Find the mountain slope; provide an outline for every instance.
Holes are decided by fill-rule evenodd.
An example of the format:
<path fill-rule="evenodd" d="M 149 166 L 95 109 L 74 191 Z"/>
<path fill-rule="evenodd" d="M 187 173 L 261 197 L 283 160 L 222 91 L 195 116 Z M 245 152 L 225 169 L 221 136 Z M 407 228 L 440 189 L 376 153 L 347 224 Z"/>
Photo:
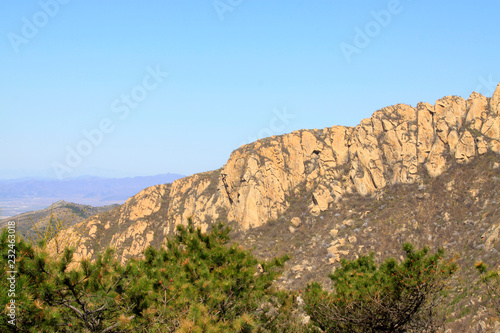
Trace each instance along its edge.
<path fill-rule="evenodd" d="M 472 327 L 493 328 L 495 316 L 490 313 L 474 268 L 475 261 L 483 260 L 493 268 L 500 269 L 500 208 L 500 84 L 490 99 L 474 92 L 467 100 L 454 96 L 441 98 L 435 104 L 419 103 L 416 108 L 400 104 L 381 109 L 355 127 L 336 126 L 319 130 L 302 130 L 257 141 L 235 150 L 223 168 L 179 179 L 170 184 L 149 187 L 132 197 L 124 204 L 108 212 L 96 215 L 62 232 L 58 237 L 59 244 L 77 245 L 77 258 L 93 256 L 107 246 L 113 246 L 121 260 L 140 255 L 148 245 L 160 246 L 167 235 L 173 233 L 177 224 L 186 224 L 189 218 L 206 229 L 216 220 L 227 221 L 233 227 L 232 238 L 264 259 L 287 253 L 291 256 L 283 275 L 277 283 L 286 289 L 300 289 L 313 279 L 329 285 L 327 274 L 338 265 L 341 258 L 353 258 L 373 251 L 379 260 L 390 256 L 401 257 L 401 243 L 410 241 L 418 246 L 444 247 L 449 255 L 457 260 L 461 269 L 454 282 L 461 288 L 449 298 L 452 303 L 448 315 L 453 332 L 468 332 Z M 57 248 L 51 242 L 48 249 L 55 253 Z"/>
<path fill-rule="evenodd" d="M 319 130 L 301 130 L 284 135 L 267 138 L 234 150 L 224 168 L 179 179 L 170 184 L 153 186 L 142 191 L 115 210 L 95 216 L 68 230 L 59 237 L 71 241 L 79 240 L 78 254 L 82 256 L 92 255 L 107 245 L 115 246 L 121 259 L 140 254 L 148 244 L 159 245 L 167 234 L 173 232 L 175 224 L 186 223 L 189 218 L 206 229 L 215 218 L 235 221 L 238 227 L 244 230 L 255 228 L 278 218 L 291 208 L 292 198 L 301 192 L 309 194 L 301 201 L 296 217 L 318 215 L 333 208 L 344 196 L 357 193 L 363 196 L 376 194 L 390 184 L 413 184 L 428 176 L 435 177 L 443 173 L 455 163 L 465 164 L 475 157 L 490 152 L 500 153 L 500 84 L 491 99 L 474 92 L 467 100 L 454 96 L 444 97 L 433 104 L 419 103 L 416 108 L 401 104 L 381 109 L 355 127 L 336 126 Z"/>
<path fill-rule="evenodd" d="M 65 225 L 73 225 L 83 221 L 91 216 L 108 211 L 120 205 L 117 204 L 97 207 L 62 201 L 62 200 L 52 204 L 47 208 L 36 211 L 33 211 L 21 214 L 8 218 L 0 220 L 0 228 L 5 227 L 9 221 L 16 221 L 16 229 L 19 234 L 26 235 L 33 227 L 35 225 L 40 228 L 43 228 L 50 220 L 52 216 L 57 219 L 65 220 Z"/>
<path fill-rule="evenodd" d="M 318 281 L 329 287 L 333 287 L 327 275 L 337 267 L 342 258 L 351 259 L 374 252 L 377 260 L 381 261 L 388 257 L 403 258 L 402 244 L 408 241 L 419 247 L 427 246 L 434 250 L 440 247 L 445 249 L 447 257 L 457 261 L 459 270 L 453 279 L 453 285 L 456 289 L 449 295 L 447 317 L 452 332 L 476 332 L 476 326 L 484 323 L 482 332 L 499 332 L 484 328 L 497 326 L 500 330 L 498 315 L 491 311 L 491 305 L 485 297 L 486 293 L 475 269 L 475 263 L 482 260 L 494 269 L 500 270 L 500 208 L 500 155 L 491 152 L 477 157 L 465 166 L 457 163 L 452 163 L 447 172 L 435 178 L 423 175 L 417 183 L 389 185 L 374 196 L 363 196 L 357 193 L 349 194 L 318 216 L 301 214 L 311 193 L 303 192 L 291 198 L 291 207 L 277 219 L 255 228 L 244 231 L 235 230 L 232 235 L 233 240 L 252 250 L 257 257 L 267 259 L 286 254 L 292 256 L 277 283 L 285 289 L 301 290 L 311 281 Z"/>

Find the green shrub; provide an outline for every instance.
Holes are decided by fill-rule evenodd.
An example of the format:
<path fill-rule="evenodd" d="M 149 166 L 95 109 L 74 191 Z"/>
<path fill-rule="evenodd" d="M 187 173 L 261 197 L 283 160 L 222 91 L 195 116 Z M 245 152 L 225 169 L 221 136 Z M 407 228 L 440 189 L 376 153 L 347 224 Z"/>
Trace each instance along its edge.
<path fill-rule="evenodd" d="M 159 323 L 153 327 L 160 329 L 166 322 L 172 329 L 178 325 L 181 331 L 191 332 L 198 328 L 202 331 L 239 332 L 249 331 L 259 326 L 259 320 L 255 317 L 255 312 L 266 297 L 271 294 L 271 286 L 287 258 L 279 258 L 266 263 L 258 261 L 253 255 L 236 244 L 229 246 L 228 228 L 218 223 L 210 233 L 205 234 L 191 224 L 187 227 L 178 226 L 176 235 L 168 240 L 164 248 L 156 249 L 150 246 L 145 252 L 145 260 L 141 262 L 143 272 L 153 284 L 155 298 L 155 306 L 148 309 L 149 313 L 145 318 L 150 322 Z"/>
<path fill-rule="evenodd" d="M 500 315 L 500 276 L 498 271 L 493 270 L 489 270 L 488 266 L 484 262 L 480 261 L 475 266 L 477 270 L 480 275 L 480 280 L 486 288 L 486 294 L 485 296 L 490 306 L 490 309 L 494 311 L 496 315 Z"/>
<path fill-rule="evenodd" d="M 306 309 L 312 320 L 325 332 L 410 332 L 414 330 L 421 332 L 433 332 L 444 323 L 444 319 L 437 313 L 440 293 L 446 286 L 446 282 L 456 269 L 456 264 L 443 261 L 443 251 L 439 250 L 434 254 L 430 254 L 426 247 L 416 252 L 411 244 L 406 243 L 403 247 L 407 258 L 399 264 L 395 259 L 387 259 L 381 265 L 377 265 L 372 254 L 368 256 L 362 256 L 355 260 L 342 260 L 341 265 L 330 277 L 334 283 L 335 291 L 331 293 L 326 291 L 317 283 L 310 284 L 305 295 Z"/>
<path fill-rule="evenodd" d="M 16 312 L 15 327 L 9 323 L 10 318 L 6 315 L 0 316 L 0 331 L 37 332 L 226 332 L 286 332 L 288 328 L 298 322 L 290 313 L 295 310 L 293 302 L 294 297 L 287 293 L 275 291 L 272 287 L 273 282 L 280 272 L 287 257 L 278 258 L 268 262 L 260 262 L 253 255 L 236 244 L 229 245 L 229 229 L 220 224 L 215 225 L 211 233 L 203 233 L 191 224 L 186 227 L 178 225 L 176 235 L 166 240 L 166 246 L 159 249 L 149 247 L 145 250 L 143 259 L 131 259 L 124 265 L 115 259 L 113 250 L 109 249 L 98 255 L 94 261 L 84 260 L 79 263 L 73 262 L 73 249 L 66 249 L 57 261 L 49 257 L 44 251 L 16 236 L 15 243 L 5 228 L 0 236 L 0 279 L 0 307 L 5 310 L 11 299 L 15 300 Z M 9 296 L 8 272 L 13 248 L 16 252 L 16 291 L 14 297 Z"/>

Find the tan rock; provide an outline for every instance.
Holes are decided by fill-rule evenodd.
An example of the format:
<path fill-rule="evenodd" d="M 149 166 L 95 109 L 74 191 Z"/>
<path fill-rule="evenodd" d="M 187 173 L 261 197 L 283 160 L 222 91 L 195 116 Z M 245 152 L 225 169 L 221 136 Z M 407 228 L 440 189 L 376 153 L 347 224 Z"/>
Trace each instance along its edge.
<path fill-rule="evenodd" d="M 492 113 L 496 115 L 500 115 L 500 82 L 497 86 L 497 87 L 490 100 L 490 108 Z"/>
<path fill-rule="evenodd" d="M 487 110 L 488 104 L 488 99 L 484 96 L 478 93 L 473 92 L 467 101 L 467 110 L 466 123 L 470 125 L 472 129 L 479 131 L 481 128 L 483 119 L 482 114 Z"/>
<path fill-rule="evenodd" d="M 329 260 L 329 263 L 332 264 L 333 264 L 339 261 L 340 257 L 338 255 L 333 257 L 332 256 Z"/>
<path fill-rule="evenodd" d="M 494 118 L 490 117 L 490 118 L 485 119 L 481 128 L 481 132 L 486 136 L 490 138 L 497 139 L 499 139 L 500 135 L 500 118 L 496 117 Z"/>
<path fill-rule="evenodd" d="M 238 223 L 242 229 L 255 228 L 280 217 L 290 206 L 292 196 L 308 199 L 309 214 L 318 216 L 347 194 L 375 195 L 387 185 L 419 182 L 419 170 L 426 170 L 430 176 L 435 177 L 445 172 L 454 160 L 460 163 L 467 163 L 476 155 L 491 151 L 500 153 L 500 85 L 490 100 L 475 92 L 465 101 L 462 97 L 451 96 L 440 99 L 434 105 L 420 102 L 416 108 L 407 105 L 399 104 L 381 109 L 355 127 L 334 126 L 320 130 L 299 130 L 288 134 L 262 139 L 235 150 L 221 169 L 186 177 L 168 185 L 156 185 L 140 192 L 114 211 L 113 218 L 98 215 L 68 229 L 48 245 L 56 253 L 59 245 L 78 242 L 78 258 L 93 255 L 100 245 L 121 247 L 117 255 L 122 259 L 137 255 L 150 243 L 161 243 L 165 236 L 174 232 L 176 225 L 187 224 L 189 219 L 205 230 L 211 223 L 221 217 Z M 98 233 L 106 233 L 105 239 L 112 239 L 111 244 L 95 244 Z M 295 229 L 302 223 L 298 217 L 292 219 L 289 227 Z M 339 239 L 331 246 L 342 247 L 346 239 Z M 331 230 L 332 237 L 338 237 L 338 231 Z M 124 244 L 132 244 L 124 250 Z"/>
<path fill-rule="evenodd" d="M 347 163 L 349 158 L 348 145 L 348 141 L 349 129 L 341 126 L 335 126 L 330 129 L 329 133 L 329 137 L 326 143 L 330 146 L 333 153 L 335 155 L 336 165 L 343 165 Z"/>
<path fill-rule="evenodd" d="M 332 197 L 328 188 L 322 184 L 320 184 L 316 189 L 313 194 L 313 200 L 318 207 L 319 207 L 320 211 L 324 211 L 328 209 L 329 204 L 335 200 Z"/>
<path fill-rule="evenodd" d="M 291 223 L 296 227 L 299 227 L 300 226 L 302 222 L 300 218 L 298 217 L 294 217 L 291 219 Z"/>
<path fill-rule="evenodd" d="M 310 211 L 309 211 L 312 216 L 319 216 L 321 213 L 321 211 L 318 205 L 313 205 L 309 206 L 310 209 Z"/>
<path fill-rule="evenodd" d="M 158 185 L 147 188 L 142 191 L 137 195 L 127 200 L 124 209 L 128 211 L 128 220 L 136 220 L 143 217 L 148 216 L 155 212 L 159 210 L 162 202 L 161 198 L 164 196 L 166 188 L 165 185 Z"/>
<path fill-rule="evenodd" d="M 498 154 L 499 152 L 500 154 L 500 141 L 495 140 L 491 140 L 489 144 L 489 146 L 490 150 Z"/>
<path fill-rule="evenodd" d="M 473 188 L 468 191 L 472 198 L 476 198 L 480 192 L 481 191 L 477 188 Z"/>
<path fill-rule="evenodd" d="M 437 101 L 435 105 L 436 116 L 438 120 L 442 120 L 446 123 L 449 128 L 460 128 L 464 121 L 466 116 L 466 101 L 462 97 L 454 96 L 447 96 Z"/>
<path fill-rule="evenodd" d="M 476 155 L 476 144 L 474 138 L 470 132 L 466 130 L 460 139 L 457 145 L 455 152 L 455 158 L 458 163 L 467 163 L 470 159 Z"/>
<path fill-rule="evenodd" d="M 491 226 L 481 237 L 484 242 L 485 247 L 486 251 L 492 249 L 495 243 L 499 240 L 500 230 L 500 224 L 496 224 L 496 225 Z"/>
<path fill-rule="evenodd" d="M 352 219 L 347 219 L 343 221 L 342 224 L 347 227 L 349 227 L 353 226 L 354 222 Z"/>
<path fill-rule="evenodd" d="M 453 180 L 449 182 L 446 185 L 447 192 L 448 191 L 452 191 L 454 187 L 455 183 L 455 180 Z"/>
<path fill-rule="evenodd" d="M 417 144 L 418 162 L 421 164 L 425 162 L 429 155 L 432 146 L 435 139 L 435 130 L 433 124 L 433 120 L 434 106 L 427 103 L 419 103 L 417 107 L 418 129 L 418 140 Z"/>
<path fill-rule="evenodd" d="M 306 266 L 302 265 L 298 264 L 300 265 L 296 265 L 291 268 L 292 271 L 295 272 L 300 272 L 304 271 L 305 267 Z"/>
<path fill-rule="evenodd" d="M 442 174 L 447 168 L 447 161 L 445 155 L 447 151 L 445 146 L 441 140 L 436 140 L 430 151 L 429 155 L 425 164 L 428 174 L 432 177 L 436 177 Z"/>
<path fill-rule="evenodd" d="M 458 145 L 460 138 L 457 131 L 458 130 L 452 129 L 449 133 L 447 138 L 448 144 L 450 148 L 451 153 L 455 153 L 457 145 Z"/>
<path fill-rule="evenodd" d="M 478 154 L 481 155 L 485 154 L 488 150 L 488 143 L 483 139 L 485 138 L 480 137 L 476 139 L 476 143 L 477 149 Z"/>
<path fill-rule="evenodd" d="M 330 246 L 327 250 L 328 253 L 334 255 L 338 253 L 338 249 L 337 246 L 333 245 L 334 246 Z"/>
<path fill-rule="evenodd" d="M 89 231 L 89 236 L 93 238 L 94 238 L 97 231 L 97 226 L 95 225 L 91 225 Z"/>

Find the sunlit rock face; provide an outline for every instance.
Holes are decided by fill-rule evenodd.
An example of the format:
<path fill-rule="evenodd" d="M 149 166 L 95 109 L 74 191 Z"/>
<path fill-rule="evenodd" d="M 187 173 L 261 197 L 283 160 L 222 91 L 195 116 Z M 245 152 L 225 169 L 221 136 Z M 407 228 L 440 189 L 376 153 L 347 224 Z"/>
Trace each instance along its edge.
<path fill-rule="evenodd" d="M 276 219 L 290 207 L 290 198 L 300 192 L 310 193 L 304 214 L 317 215 L 339 202 L 346 193 L 358 193 L 364 196 L 372 195 L 389 185 L 401 183 L 411 184 L 427 176 L 436 177 L 444 173 L 454 163 L 465 164 L 475 157 L 491 151 L 500 153 L 500 84 L 491 99 L 474 92 L 467 100 L 456 96 L 444 97 L 433 104 L 420 103 L 415 107 L 399 104 L 381 109 L 355 127 L 334 126 L 329 128 L 297 131 L 256 141 L 234 151 L 225 165 L 219 170 L 197 174 L 177 180 L 171 184 L 152 186 L 132 197 L 124 204 L 110 212 L 94 216 L 66 230 L 48 245 L 54 253 L 66 243 L 76 246 L 78 258 L 93 256 L 98 248 L 113 246 L 122 260 L 139 255 L 148 245 L 161 245 L 166 235 L 173 233 L 177 224 L 188 224 L 188 218 L 205 230 L 214 220 L 223 219 L 237 222 L 242 229 L 251 229 Z"/>

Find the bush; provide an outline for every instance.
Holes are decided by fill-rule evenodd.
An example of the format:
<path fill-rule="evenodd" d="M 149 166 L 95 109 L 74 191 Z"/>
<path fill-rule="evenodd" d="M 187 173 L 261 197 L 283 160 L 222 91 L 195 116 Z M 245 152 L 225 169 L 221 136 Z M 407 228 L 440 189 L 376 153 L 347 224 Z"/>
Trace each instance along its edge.
<path fill-rule="evenodd" d="M 451 276 L 456 269 L 456 264 L 449 262 L 443 262 L 443 251 L 439 250 L 434 254 L 430 254 L 426 247 L 416 252 L 411 244 L 406 243 L 403 247 L 407 258 L 399 264 L 395 259 L 387 259 L 379 267 L 374 260 L 373 253 L 367 256 L 362 256 L 355 260 L 341 260 L 341 267 L 329 276 L 334 282 L 335 291 L 331 293 L 326 291 L 317 283 L 310 284 L 305 295 L 306 309 L 312 320 L 325 332 L 434 332 L 444 323 L 444 319 L 438 314 L 437 307 L 441 292 L 446 286 L 447 279 Z"/>
<path fill-rule="evenodd" d="M 124 265 L 114 259 L 114 253 L 110 248 L 101 254 L 93 261 L 85 260 L 77 264 L 73 262 L 73 250 L 67 248 L 58 260 L 52 259 L 42 250 L 18 237 L 12 245 L 6 228 L 0 236 L 0 279 L 0 307 L 5 309 L 10 300 L 7 278 L 9 262 L 9 250 L 16 249 L 16 316 L 15 327 L 10 324 L 7 315 L 0 316 L 0 331 L 39 332 L 128 332 L 132 331 L 163 332 L 284 332 L 297 322 L 291 314 L 294 310 L 292 294 L 274 291 L 271 285 L 280 272 L 287 257 L 278 258 L 268 262 L 260 262 L 249 252 L 235 244 L 229 245 L 228 229 L 221 224 L 215 225 L 211 233 L 203 233 L 191 224 L 187 227 L 178 226 L 176 235 L 167 240 L 166 246 L 159 249 L 150 247 L 145 250 L 143 259 L 131 259 Z"/>
<path fill-rule="evenodd" d="M 228 229 L 219 224 L 208 234 L 202 233 L 200 229 L 190 225 L 188 227 L 178 226 L 176 235 L 168 240 L 165 248 L 157 249 L 150 247 L 145 251 L 145 260 L 141 262 L 143 272 L 153 283 L 152 287 L 155 297 L 155 306 L 148 309 L 147 321 L 156 324 L 148 326 L 164 331 L 166 323 L 172 332 L 177 326 L 181 332 L 209 331 L 232 332 L 245 332 L 260 326 L 255 313 L 259 306 L 271 293 L 271 286 L 287 258 L 279 258 L 266 263 L 260 262 L 249 252 L 244 250 L 236 244 L 228 246 Z"/>
<path fill-rule="evenodd" d="M 488 266 L 482 261 L 477 263 L 475 267 L 480 275 L 480 280 L 486 288 L 487 295 L 485 295 L 488 301 L 489 301 L 490 307 L 496 314 L 498 317 L 500 314 L 500 276 L 498 271 L 493 270 L 489 270 Z"/>
<path fill-rule="evenodd" d="M 113 251 L 109 250 L 98 256 L 94 262 L 86 260 L 81 262 L 79 268 L 67 269 L 72 262 L 73 250 L 67 248 L 59 260 L 53 260 L 44 252 L 36 249 L 29 243 L 20 238 L 15 245 L 17 259 L 16 266 L 16 292 L 15 296 L 16 312 L 16 331 L 29 332 L 67 332 L 84 331 L 97 332 L 110 331 L 121 325 L 121 321 L 131 321 L 146 303 L 138 302 L 131 297 L 137 294 L 146 295 L 144 280 L 131 278 L 139 275 L 137 265 L 129 264 L 124 267 L 113 258 Z M 6 230 L 0 235 L 2 269 L 8 265 L 8 249 L 6 241 Z M 0 306 L 4 306 L 12 299 L 7 292 L 8 286 L 2 283 L 0 287 Z M 2 316 L 0 327 L 5 332 L 13 329 L 8 317 Z M 4 269 L 0 274 L 4 276 L 8 270 Z M 2 276 L 2 282 L 7 278 Z"/>

